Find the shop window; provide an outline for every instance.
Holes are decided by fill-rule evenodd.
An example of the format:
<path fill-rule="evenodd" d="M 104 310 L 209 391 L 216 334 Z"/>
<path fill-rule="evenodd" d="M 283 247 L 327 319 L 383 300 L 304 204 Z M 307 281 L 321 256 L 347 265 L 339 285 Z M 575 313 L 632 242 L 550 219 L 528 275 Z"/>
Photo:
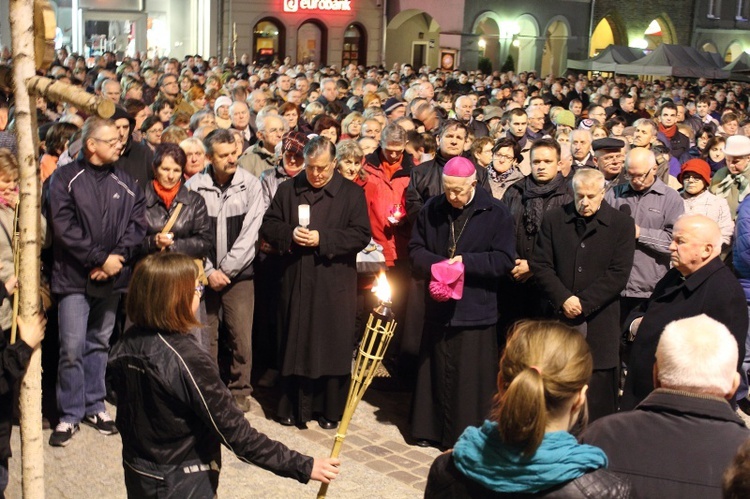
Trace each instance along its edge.
<path fill-rule="evenodd" d="M 271 64 L 275 59 L 282 60 L 285 56 L 285 49 L 284 45 L 286 37 L 284 25 L 276 19 L 268 17 L 261 20 L 257 23 L 253 29 L 253 59 L 256 64 Z"/>
<path fill-rule="evenodd" d="M 327 64 L 327 28 L 323 24 L 316 20 L 309 20 L 300 25 L 297 35 L 297 63 L 307 64 L 308 63 L 315 63 L 317 67 Z"/>
<path fill-rule="evenodd" d="M 366 66 L 366 36 L 364 28 L 358 24 L 350 24 L 344 33 L 343 49 L 342 54 L 342 68 L 351 63 L 358 65 Z"/>

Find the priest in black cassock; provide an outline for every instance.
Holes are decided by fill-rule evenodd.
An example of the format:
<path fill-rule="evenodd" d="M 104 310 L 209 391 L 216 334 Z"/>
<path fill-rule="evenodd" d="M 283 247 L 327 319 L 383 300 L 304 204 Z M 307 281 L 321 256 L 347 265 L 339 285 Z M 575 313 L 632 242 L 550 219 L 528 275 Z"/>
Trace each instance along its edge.
<path fill-rule="evenodd" d="M 261 237 L 282 256 L 282 277 L 278 316 L 279 334 L 281 341 L 281 381 L 282 393 L 277 414 L 280 424 L 304 426 L 306 422 L 315 419 L 323 429 L 335 428 L 343 413 L 349 386 L 354 339 L 357 288 L 356 256 L 369 242 L 371 234 L 367 208 L 363 189 L 336 172 L 335 149 L 333 144 L 323 137 L 315 137 L 304 147 L 305 173 L 281 184 L 264 218 L 260 231 Z M 309 220 L 300 224 L 299 205 L 309 205 Z"/>
<path fill-rule="evenodd" d="M 412 435 L 421 446 L 451 447 L 466 427 L 480 425 L 488 415 L 496 385 L 498 365 L 498 349 L 495 325 L 498 317 L 496 293 L 498 280 L 513 268 L 515 251 L 514 222 L 506 206 L 482 188 L 477 189 L 477 173 L 471 161 L 462 157 L 455 157 L 447 162 L 442 172 L 443 194 L 431 198 L 418 214 L 409 247 L 414 273 L 429 281 L 433 264 L 448 261 L 463 264 L 465 277 L 462 298 L 443 301 L 446 297 L 428 291 L 425 297 L 425 319 L 419 358 L 417 381 L 412 407 Z"/>

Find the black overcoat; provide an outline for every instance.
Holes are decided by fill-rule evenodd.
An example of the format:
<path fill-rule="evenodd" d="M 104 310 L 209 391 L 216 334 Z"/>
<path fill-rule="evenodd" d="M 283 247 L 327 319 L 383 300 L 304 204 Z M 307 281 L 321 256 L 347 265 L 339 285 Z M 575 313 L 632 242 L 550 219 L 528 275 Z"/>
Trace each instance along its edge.
<path fill-rule="evenodd" d="M 704 314 L 725 325 L 737 341 L 739 350 L 738 369 L 744 357 L 748 323 L 748 316 L 746 300 L 741 286 L 729 268 L 725 266 L 720 257 L 716 257 L 692 274 L 685 278 L 673 267 L 657 284 L 651 297 L 627 318 L 624 325 L 627 329 L 634 319 L 643 317 L 631 350 L 628 371 L 621 403 L 621 410 L 631 410 L 654 389 L 652 373 L 656 350 L 662 331 L 672 321 Z"/>
<path fill-rule="evenodd" d="M 343 177 L 335 171 L 330 182 L 318 191 L 312 188 L 304 173 L 280 185 L 271 205 L 265 215 L 260 231 L 261 238 L 282 254 L 282 277 L 279 316 L 283 376 L 295 375 L 312 378 L 350 374 L 354 338 L 357 288 L 356 256 L 369 242 L 371 234 L 366 202 L 363 189 Z M 292 232 L 298 225 L 298 208 L 299 204 L 311 204 L 309 229 L 320 231 L 320 245 L 315 248 L 302 247 L 292 241 Z"/>
<path fill-rule="evenodd" d="M 620 337 L 619 312 L 619 295 L 626 284 L 632 267 L 635 248 L 635 225 L 631 217 L 613 208 L 603 201 L 601 207 L 588 224 L 582 237 L 576 231 L 577 214 L 573 203 L 549 211 L 545 214 L 530 265 L 538 286 L 543 292 L 549 314 L 553 317 L 574 325 L 585 322 L 587 338 L 593 356 L 595 369 L 610 369 L 618 366 Z M 576 295 L 580 300 L 584 316 L 571 321 L 564 316 L 561 309 L 563 303 L 570 297 Z"/>

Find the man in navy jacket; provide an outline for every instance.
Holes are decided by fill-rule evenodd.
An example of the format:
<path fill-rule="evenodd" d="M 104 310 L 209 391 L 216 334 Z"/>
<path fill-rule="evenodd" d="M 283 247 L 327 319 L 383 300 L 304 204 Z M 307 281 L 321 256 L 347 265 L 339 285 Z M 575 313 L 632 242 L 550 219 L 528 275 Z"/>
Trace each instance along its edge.
<path fill-rule="evenodd" d="M 102 433 L 109 435 L 117 432 L 114 423 L 105 410 L 105 373 L 109 343 L 121 294 L 127 290 L 133 256 L 146 233 L 145 200 L 143 192 L 130 175 L 114 164 L 120 156 L 122 144 L 114 122 L 96 117 L 87 119 L 82 131 L 82 152 L 75 161 L 58 169 L 50 179 L 48 214 L 52 230 L 54 258 L 51 287 L 53 293 L 60 295 L 59 311 L 60 358 L 58 367 L 57 398 L 60 421 L 50 439 L 50 446 L 66 446 L 82 421 Z"/>

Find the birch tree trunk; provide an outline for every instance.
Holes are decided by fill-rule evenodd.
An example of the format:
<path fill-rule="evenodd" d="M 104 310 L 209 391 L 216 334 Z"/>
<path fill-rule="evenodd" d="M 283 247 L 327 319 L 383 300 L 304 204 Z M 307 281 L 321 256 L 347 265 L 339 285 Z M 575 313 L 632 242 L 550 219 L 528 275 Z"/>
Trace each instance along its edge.
<path fill-rule="evenodd" d="M 33 13 L 34 9 L 34 0 L 10 0 L 9 10 L 12 42 L 16 131 L 20 172 L 19 220 L 20 234 L 20 264 L 19 287 L 20 299 L 19 316 L 28 318 L 39 312 L 40 266 L 39 262 L 40 234 L 40 189 L 37 168 L 36 109 L 25 82 L 35 74 Z M 20 399 L 22 451 L 22 480 L 23 498 L 28 499 L 44 498 L 44 464 L 42 430 L 41 393 L 41 352 L 38 348 L 33 354 L 27 372 L 22 381 Z"/>

